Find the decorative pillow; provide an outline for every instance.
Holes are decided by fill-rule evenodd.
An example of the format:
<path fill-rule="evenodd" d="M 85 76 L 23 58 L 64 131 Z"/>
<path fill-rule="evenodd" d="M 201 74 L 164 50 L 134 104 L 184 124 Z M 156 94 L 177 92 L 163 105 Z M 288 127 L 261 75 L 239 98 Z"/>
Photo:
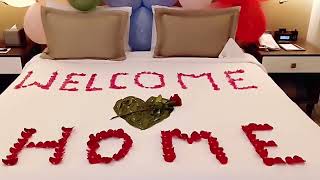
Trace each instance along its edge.
<path fill-rule="evenodd" d="M 54 0 L 46 0 L 46 5 L 44 6 L 48 7 L 62 10 L 77 11 L 79 11 L 75 9 L 70 5 L 68 5 L 63 3 L 59 3 Z M 97 8 L 98 10 L 111 11 L 117 10 L 124 11 L 129 13 L 129 17 L 131 16 L 132 12 L 132 7 L 114 7 L 102 6 L 98 6 Z M 129 37 L 130 23 L 128 20 L 127 27 L 125 35 L 125 40 L 124 42 L 125 46 L 125 50 L 127 51 L 131 51 L 131 48 L 129 44 Z"/>
<path fill-rule="evenodd" d="M 235 8 L 207 10 L 182 10 L 163 8 L 159 8 L 155 9 L 155 16 L 157 35 L 157 40 L 154 53 L 154 57 L 218 57 L 229 38 L 234 38 L 236 33 L 237 24 L 240 8 L 238 7 L 233 7 Z"/>
<path fill-rule="evenodd" d="M 156 45 L 157 34 L 155 20 L 155 16 L 153 16 L 152 34 L 151 46 L 151 50 L 155 50 L 154 49 Z M 157 5 L 153 5 L 152 7 L 152 11 L 154 15 L 155 13 L 155 9 L 164 8 L 170 9 L 183 10 L 181 7 L 170 7 Z"/>
<path fill-rule="evenodd" d="M 46 52 L 43 53 L 42 57 L 52 59 L 78 59 L 89 58 L 100 59 L 121 60 L 125 60 L 124 35 L 125 35 L 129 17 L 128 12 L 115 10 L 111 11 L 106 11 L 102 9 L 98 9 L 94 11 L 87 12 L 73 11 L 67 11 L 42 7 L 41 13 L 44 29 L 47 39 L 47 44 L 48 48 Z"/>

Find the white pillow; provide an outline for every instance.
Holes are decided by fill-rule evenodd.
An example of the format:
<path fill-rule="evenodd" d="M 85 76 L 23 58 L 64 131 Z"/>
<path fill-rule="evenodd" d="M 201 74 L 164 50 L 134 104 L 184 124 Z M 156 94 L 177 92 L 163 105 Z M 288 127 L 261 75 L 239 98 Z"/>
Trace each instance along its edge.
<path fill-rule="evenodd" d="M 234 39 L 230 38 L 227 42 L 219 56 L 219 58 L 245 58 L 246 56 L 244 52 L 236 42 Z"/>
<path fill-rule="evenodd" d="M 125 44 L 124 43 L 125 51 L 131 51 L 131 48 L 129 44 L 129 39 L 130 23 L 130 19 L 132 12 L 132 7 L 110 7 L 98 6 L 97 9 L 100 10 L 100 9 L 108 11 L 117 10 L 124 11 L 129 13 L 129 18 L 127 28 L 127 30 L 125 34 L 124 40 Z M 61 3 L 57 3 L 56 1 L 51 0 L 47 0 L 46 3 L 46 7 L 47 7 L 64 10 L 67 11 L 79 11 L 75 9 L 70 5 Z"/>

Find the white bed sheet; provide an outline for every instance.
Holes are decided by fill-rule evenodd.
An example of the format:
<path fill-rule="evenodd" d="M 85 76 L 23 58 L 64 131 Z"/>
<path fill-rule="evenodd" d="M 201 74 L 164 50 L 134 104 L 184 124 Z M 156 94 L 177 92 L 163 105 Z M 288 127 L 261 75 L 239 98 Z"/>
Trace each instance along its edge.
<path fill-rule="evenodd" d="M 53 61 L 40 59 L 38 55 L 26 66 L 22 73 L 12 85 L 0 96 L 0 122 L 2 128 L 0 132 L 0 157 L 4 158 L 9 153 L 9 149 L 17 140 L 23 128 L 36 128 L 39 132 L 33 136 L 33 141 L 52 140 L 59 139 L 62 126 L 76 127 L 68 143 L 62 165 L 54 166 L 48 162 L 48 157 L 53 155 L 53 150 L 24 150 L 19 157 L 19 163 L 11 168 L 0 164 L 0 179 L 10 180 L 25 179 L 35 179 L 60 180 L 75 179 L 81 180 L 92 179 L 98 180 L 111 179 L 218 179 L 228 180 L 234 179 L 241 180 L 254 179 L 267 180 L 300 179 L 316 180 L 320 179 L 320 145 L 318 141 L 320 134 L 320 128 L 297 107 L 267 75 L 259 66 L 258 62 L 248 54 L 245 58 L 206 59 L 190 58 L 153 59 L 149 53 L 141 52 L 129 53 L 127 61 L 121 62 L 82 60 L 66 61 Z M 149 97 L 161 94 L 166 98 L 176 93 L 180 94 L 184 106 L 176 108 L 170 117 L 161 123 L 145 131 L 138 130 L 128 125 L 123 119 L 109 120 L 115 114 L 112 108 L 118 99 L 131 95 L 145 99 Z M 107 165 L 90 165 L 86 158 L 87 143 L 89 134 L 105 130 L 123 128 L 132 138 L 134 142 L 133 148 L 123 160 Z M 170 130 L 177 128 L 189 134 L 193 131 L 207 130 L 212 132 L 218 139 L 229 159 L 229 164 L 221 165 L 211 154 L 205 141 L 191 145 L 178 140 L 173 142 L 177 156 L 173 163 L 167 163 L 163 160 L 160 134 L 160 130 Z M 241 126 L 250 123 L 268 123 L 274 127 L 274 131 L 258 133 L 258 138 L 268 140 L 275 140 L 280 147 L 268 149 L 271 157 L 277 156 L 281 157 L 299 155 L 307 161 L 306 165 L 268 167 L 264 165 L 241 130 Z M 144 89 L 134 84 L 134 74 L 146 71 L 162 73 L 165 77 L 166 87 L 159 89 Z M 214 91 L 206 79 L 193 79 L 184 78 L 188 89 L 182 89 L 177 82 L 177 72 L 198 74 L 207 72 L 211 72 L 215 81 L 220 87 L 221 91 Z M 36 80 L 44 83 L 56 70 L 59 74 L 49 90 L 43 90 L 34 86 L 20 89 L 13 88 L 20 83 L 29 71 L 34 71 L 27 84 Z M 259 89 L 236 90 L 231 87 L 226 78 L 224 72 L 229 70 L 234 71 L 242 68 L 246 73 L 234 77 L 242 77 L 245 81 L 236 83 L 240 86 L 256 85 Z M 74 78 L 79 81 L 78 92 L 58 91 L 67 74 L 73 73 L 86 73 L 86 77 Z M 128 89 L 118 90 L 108 89 L 112 73 L 125 72 L 130 74 L 117 80 L 118 85 L 126 85 Z M 102 144 L 100 152 L 104 155 L 114 154 L 121 144 L 117 141 L 108 140 Z M 98 74 L 94 86 L 104 88 L 101 92 L 86 92 L 85 88 L 89 78 L 92 73 Z M 146 85 L 158 82 L 158 79 L 148 78 L 141 78 Z"/>

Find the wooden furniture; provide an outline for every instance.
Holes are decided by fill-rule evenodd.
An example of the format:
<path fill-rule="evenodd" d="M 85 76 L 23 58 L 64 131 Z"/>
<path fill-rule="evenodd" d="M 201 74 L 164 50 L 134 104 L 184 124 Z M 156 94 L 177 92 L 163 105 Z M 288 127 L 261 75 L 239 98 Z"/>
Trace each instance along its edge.
<path fill-rule="evenodd" d="M 35 55 L 41 52 L 41 47 L 38 45 L 29 40 L 28 40 L 25 47 L 17 47 L 11 48 L 11 49 L 8 53 L 4 54 L 0 54 L 0 94 L 10 85 L 21 72 L 25 64 Z M 0 41 L 0 47 L 5 47 L 4 41 Z"/>
<path fill-rule="evenodd" d="M 244 49 L 249 53 L 255 56 L 263 65 L 267 69 L 268 73 L 273 79 L 286 93 L 292 100 L 298 104 L 306 104 L 306 113 L 311 117 L 315 104 L 319 102 L 320 86 L 320 49 L 305 41 L 301 41 L 296 43 L 298 45 L 307 50 L 305 51 L 287 51 L 283 50 L 277 51 L 267 51 L 259 50 L 256 46 L 252 46 Z"/>

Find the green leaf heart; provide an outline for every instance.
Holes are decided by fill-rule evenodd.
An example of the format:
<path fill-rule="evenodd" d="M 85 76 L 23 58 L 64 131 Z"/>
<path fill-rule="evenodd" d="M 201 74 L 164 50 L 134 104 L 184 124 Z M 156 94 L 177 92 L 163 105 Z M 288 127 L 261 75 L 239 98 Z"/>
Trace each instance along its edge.
<path fill-rule="evenodd" d="M 174 108 L 172 104 L 168 99 L 162 98 L 162 96 L 154 97 L 150 97 L 146 102 L 136 97 L 130 96 L 123 99 L 117 101 L 113 109 L 116 112 L 117 116 L 111 119 L 120 117 L 127 121 L 131 125 L 139 129 L 143 130 L 147 129 L 169 117 Z"/>

